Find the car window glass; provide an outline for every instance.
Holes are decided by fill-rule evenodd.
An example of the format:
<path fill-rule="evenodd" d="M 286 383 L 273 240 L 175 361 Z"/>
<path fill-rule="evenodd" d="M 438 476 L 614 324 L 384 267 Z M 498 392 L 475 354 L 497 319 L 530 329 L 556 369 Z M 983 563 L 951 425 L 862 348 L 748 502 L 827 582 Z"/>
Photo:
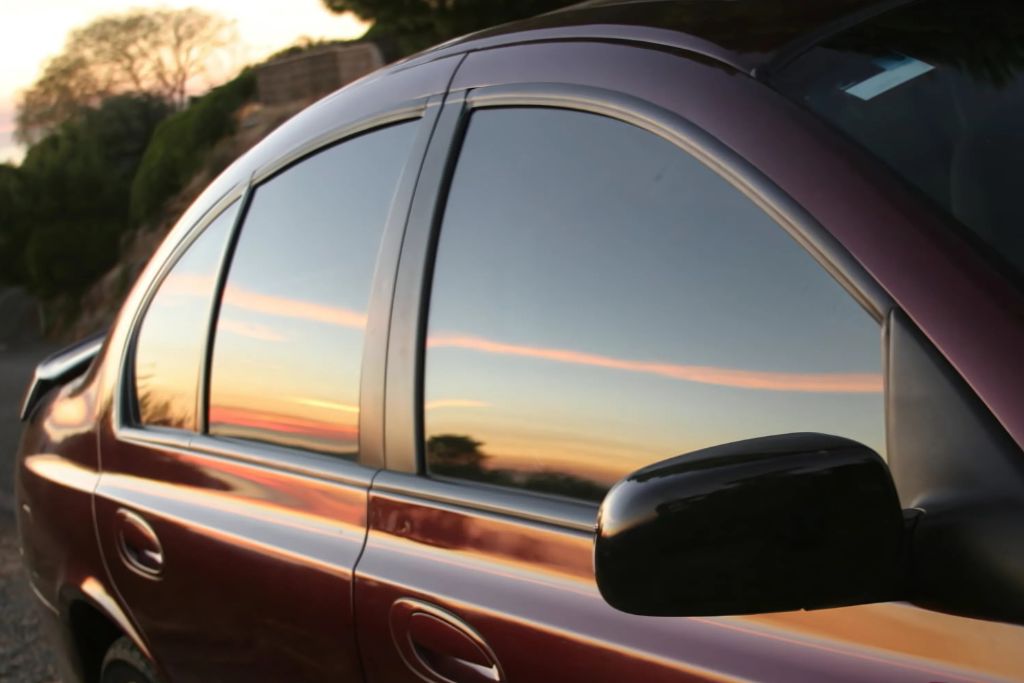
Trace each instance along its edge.
<path fill-rule="evenodd" d="M 681 149 L 650 132 L 609 118 L 562 110 L 509 108 L 479 111 L 472 117 L 454 175 L 439 237 L 426 342 L 424 421 L 428 472 L 598 501 L 615 480 L 641 466 L 679 454 L 747 438 L 794 432 L 821 432 L 853 438 L 884 454 L 880 329 L 875 321 L 784 230 L 742 193 Z"/>
<path fill-rule="evenodd" d="M 241 230 L 226 282 L 217 324 L 211 371 L 209 433 L 352 457 L 357 451 L 360 365 L 367 310 L 378 248 L 400 175 L 411 150 L 417 124 L 404 123 L 356 137 L 299 162 L 257 188 Z"/>
<path fill-rule="evenodd" d="M 140 422 L 144 425 L 169 427 L 192 430 L 196 429 L 197 391 L 201 366 L 204 359 L 213 294 L 226 240 L 238 211 L 237 201 L 208 225 L 183 254 L 162 282 L 147 309 L 136 340 L 135 361 L 135 387 Z"/>

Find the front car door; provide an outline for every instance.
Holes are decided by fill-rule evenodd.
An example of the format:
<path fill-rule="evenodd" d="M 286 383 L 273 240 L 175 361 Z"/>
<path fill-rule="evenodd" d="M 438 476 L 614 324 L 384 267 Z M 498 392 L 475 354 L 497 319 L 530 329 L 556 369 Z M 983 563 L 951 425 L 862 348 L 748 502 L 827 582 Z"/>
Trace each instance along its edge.
<path fill-rule="evenodd" d="M 96 527 L 109 574 L 138 633 L 139 646 L 149 653 L 166 679 L 177 681 L 277 680 L 354 681 L 362 677 L 355 640 L 351 577 L 365 539 L 368 485 L 380 462 L 382 374 L 390 292 L 387 271 L 394 272 L 406 210 L 438 107 L 430 98 L 443 91 L 455 63 L 441 61 L 421 70 L 377 77 L 304 112 L 231 172 L 246 179 L 209 209 L 132 301 L 141 311 L 112 334 L 124 349 L 121 367 L 106 380 L 115 386 L 101 435 L 102 473 L 95 494 Z"/>
<path fill-rule="evenodd" d="M 936 613 L 900 603 L 749 617 L 658 619 L 620 614 L 602 602 L 593 581 L 592 550 L 596 505 L 611 483 L 641 465 L 722 442 L 796 431 L 817 431 L 856 439 L 895 463 L 905 445 L 885 430 L 896 400 L 888 393 L 894 344 L 914 327 L 850 252 L 867 245 L 864 223 L 886 218 L 885 229 L 910 231 L 900 249 L 928 249 L 905 210 L 873 190 L 859 170 L 835 161 L 774 93 L 728 70 L 659 50 L 582 42 L 511 47 L 471 53 L 459 69 L 414 201 L 396 293 L 389 352 L 385 471 L 374 480 L 370 495 L 368 542 L 357 572 L 355 598 L 366 674 L 370 681 L 711 680 L 947 681 L 1016 679 L 1024 670 L 1020 627 Z M 874 208 L 859 217 L 848 209 L 851 189 Z M 851 249 L 842 248 L 818 223 L 851 237 Z M 760 128 L 739 114 L 759 110 Z M 780 171 L 774 184 L 756 169 Z"/>

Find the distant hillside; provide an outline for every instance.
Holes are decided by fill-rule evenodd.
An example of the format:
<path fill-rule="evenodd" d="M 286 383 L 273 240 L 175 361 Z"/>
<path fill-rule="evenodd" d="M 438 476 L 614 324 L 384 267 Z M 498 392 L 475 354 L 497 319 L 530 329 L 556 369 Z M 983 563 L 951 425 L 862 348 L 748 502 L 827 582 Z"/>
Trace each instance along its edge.
<path fill-rule="evenodd" d="M 109 326 L 139 273 L 177 220 L 208 183 L 235 159 L 244 153 L 283 122 L 309 104 L 308 100 L 267 107 L 253 102 L 243 103 L 232 115 L 234 125 L 229 128 L 234 131 L 214 141 L 182 188 L 157 205 L 147 196 L 142 200 L 137 200 L 138 195 L 133 193 L 133 211 L 145 218 L 141 228 L 125 235 L 119 261 L 76 301 L 74 319 L 69 314 L 67 325 L 50 323 L 50 335 L 60 341 L 73 341 Z"/>

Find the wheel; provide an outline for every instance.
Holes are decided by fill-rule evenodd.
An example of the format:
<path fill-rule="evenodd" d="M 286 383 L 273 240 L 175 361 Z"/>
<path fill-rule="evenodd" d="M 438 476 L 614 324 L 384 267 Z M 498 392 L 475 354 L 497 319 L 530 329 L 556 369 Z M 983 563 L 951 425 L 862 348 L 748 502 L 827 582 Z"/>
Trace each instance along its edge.
<path fill-rule="evenodd" d="M 121 637 L 110 646 L 104 658 L 101 671 L 101 683 L 159 683 L 151 664 L 132 642 L 128 637 Z"/>

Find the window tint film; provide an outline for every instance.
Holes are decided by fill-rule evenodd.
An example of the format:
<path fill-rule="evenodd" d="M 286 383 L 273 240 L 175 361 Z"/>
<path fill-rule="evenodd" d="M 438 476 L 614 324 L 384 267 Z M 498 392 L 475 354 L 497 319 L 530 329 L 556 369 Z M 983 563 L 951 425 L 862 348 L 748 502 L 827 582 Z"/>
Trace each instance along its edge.
<path fill-rule="evenodd" d="M 189 247 L 162 282 L 148 307 L 136 341 L 135 360 L 135 387 L 138 404 L 138 414 L 142 424 L 196 430 L 197 391 L 201 367 L 204 361 L 213 294 L 226 240 L 237 215 L 238 207 L 237 201 L 210 223 Z"/>
<path fill-rule="evenodd" d="M 357 451 L 360 367 L 368 303 L 379 244 L 402 168 L 409 156 L 417 125 L 408 122 L 359 136 L 312 156 L 267 181 L 255 191 L 230 266 L 217 324 L 211 372 L 209 430 L 214 435 L 241 438 L 353 457 Z"/>
<path fill-rule="evenodd" d="M 1024 144 L 1024 3 L 1014 0 L 971 2 L 956 0 L 931 0 L 911 3 L 883 13 L 832 38 L 805 53 L 773 78 L 777 87 L 845 133 L 958 220 L 982 251 L 996 261 L 1019 285 L 1024 286 L 1024 203 L 1020 198 Z"/>
<path fill-rule="evenodd" d="M 682 150 L 656 135 L 612 119 L 565 110 L 497 109 L 474 113 L 458 162 L 439 238 L 427 333 L 424 418 L 428 472 L 598 501 L 611 484 L 636 468 L 679 454 L 747 438 L 810 430 L 853 438 L 884 454 L 880 329 L 873 319 L 787 234 L 743 194 Z"/>

